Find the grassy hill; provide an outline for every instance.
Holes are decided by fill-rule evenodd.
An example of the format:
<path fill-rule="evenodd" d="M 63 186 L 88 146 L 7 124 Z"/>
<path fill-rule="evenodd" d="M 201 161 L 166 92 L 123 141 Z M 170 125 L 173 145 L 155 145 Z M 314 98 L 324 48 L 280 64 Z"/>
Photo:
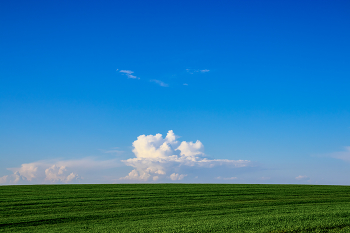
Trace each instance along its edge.
<path fill-rule="evenodd" d="M 112 185 L 42 185 L 20 186 L 0 186 L 0 232 L 350 232 L 350 187 L 346 186 L 277 185 L 202 184 L 116 184 Z"/>

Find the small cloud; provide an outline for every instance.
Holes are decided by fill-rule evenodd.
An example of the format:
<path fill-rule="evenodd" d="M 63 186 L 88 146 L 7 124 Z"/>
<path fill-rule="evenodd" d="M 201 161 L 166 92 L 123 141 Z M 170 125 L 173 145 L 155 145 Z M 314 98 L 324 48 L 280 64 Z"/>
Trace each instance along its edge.
<path fill-rule="evenodd" d="M 301 180 L 299 181 L 304 180 L 310 179 L 306 176 L 300 175 L 294 178 L 297 180 Z"/>
<path fill-rule="evenodd" d="M 188 84 L 186 83 L 182 84 L 185 86 L 188 86 Z"/>
<path fill-rule="evenodd" d="M 134 79 L 141 79 L 136 76 L 131 74 L 135 73 L 134 72 L 130 70 L 120 70 L 119 72 L 125 75 L 129 78 Z M 118 69 L 117 70 L 118 72 Z"/>
<path fill-rule="evenodd" d="M 186 174 L 180 174 L 182 175 L 175 173 L 174 173 L 170 175 L 170 179 L 174 181 L 177 180 L 181 180 L 186 176 L 188 175 Z"/>
<path fill-rule="evenodd" d="M 204 70 L 196 69 L 186 69 L 187 72 L 191 74 L 198 73 L 206 73 L 210 71 L 209 69 L 202 69 Z"/>
<path fill-rule="evenodd" d="M 146 180 L 151 176 L 148 174 L 144 174 L 140 175 L 139 172 L 134 169 L 130 172 L 129 172 L 128 176 L 120 178 L 120 180 Z"/>
<path fill-rule="evenodd" d="M 168 87 L 169 85 L 159 80 L 158 80 L 152 79 L 154 80 L 150 80 L 150 82 L 153 82 L 158 84 L 163 87 Z"/>
<path fill-rule="evenodd" d="M 120 70 L 122 71 L 118 71 L 125 74 L 129 74 L 129 75 L 135 72 L 132 71 L 130 70 Z"/>

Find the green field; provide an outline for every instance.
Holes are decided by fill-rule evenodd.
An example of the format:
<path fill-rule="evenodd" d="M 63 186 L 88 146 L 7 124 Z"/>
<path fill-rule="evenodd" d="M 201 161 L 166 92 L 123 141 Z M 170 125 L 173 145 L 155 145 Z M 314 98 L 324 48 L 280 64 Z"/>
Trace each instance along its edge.
<path fill-rule="evenodd" d="M 0 186 L 0 232 L 350 232 L 350 187 L 346 186 L 277 185 L 204 184 L 116 184 L 112 185 L 43 185 L 21 186 Z"/>

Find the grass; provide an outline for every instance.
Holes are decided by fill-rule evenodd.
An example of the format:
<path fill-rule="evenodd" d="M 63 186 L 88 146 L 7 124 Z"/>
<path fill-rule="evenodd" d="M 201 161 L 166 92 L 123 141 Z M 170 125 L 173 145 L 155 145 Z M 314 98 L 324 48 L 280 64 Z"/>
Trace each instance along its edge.
<path fill-rule="evenodd" d="M 346 186 L 279 185 L 249 185 L 227 184 L 117 184 L 113 185 L 42 185 L 20 186 L 0 186 L 0 232 L 276 232 L 350 232 L 350 187 Z"/>

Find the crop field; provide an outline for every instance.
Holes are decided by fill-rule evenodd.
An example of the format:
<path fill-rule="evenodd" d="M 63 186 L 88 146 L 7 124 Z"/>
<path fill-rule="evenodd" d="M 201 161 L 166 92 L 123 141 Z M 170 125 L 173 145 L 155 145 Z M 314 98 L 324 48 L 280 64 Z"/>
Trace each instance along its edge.
<path fill-rule="evenodd" d="M 204 184 L 116 184 L 112 185 L 41 185 L 19 186 L 0 186 L 0 232 L 350 232 L 350 187 L 346 186 L 279 185 Z"/>

